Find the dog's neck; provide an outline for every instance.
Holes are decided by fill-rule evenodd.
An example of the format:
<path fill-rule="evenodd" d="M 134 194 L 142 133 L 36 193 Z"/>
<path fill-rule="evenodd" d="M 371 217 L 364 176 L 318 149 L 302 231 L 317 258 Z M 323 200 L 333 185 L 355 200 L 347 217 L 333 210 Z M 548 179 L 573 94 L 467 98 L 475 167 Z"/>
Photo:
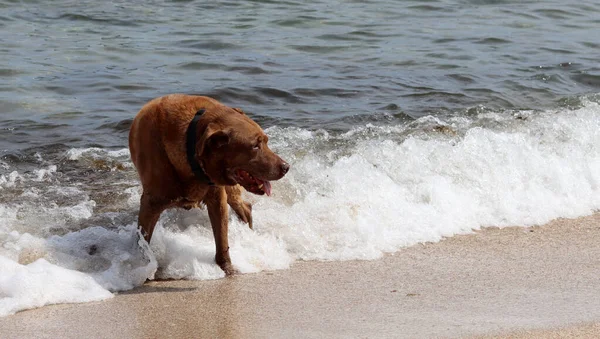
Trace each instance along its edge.
<path fill-rule="evenodd" d="M 188 163 L 191 168 L 193 173 L 198 180 L 210 186 L 214 186 L 214 184 L 203 169 L 200 163 L 196 159 L 195 155 L 196 151 L 197 133 L 197 124 L 199 120 L 206 110 L 200 109 L 195 115 L 193 119 L 188 126 L 186 134 L 186 150 Z"/>

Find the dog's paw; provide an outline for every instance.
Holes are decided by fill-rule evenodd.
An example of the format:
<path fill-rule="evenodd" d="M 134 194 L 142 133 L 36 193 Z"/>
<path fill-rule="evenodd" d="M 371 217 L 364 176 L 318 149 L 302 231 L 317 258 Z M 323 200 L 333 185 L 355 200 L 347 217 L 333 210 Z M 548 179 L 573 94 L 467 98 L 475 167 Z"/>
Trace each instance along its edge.
<path fill-rule="evenodd" d="M 226 276 L 231 276 L 240 272 L 235 268 L 233 266 L 230 258 L 228 252 L 229 248 L 225 253 L 217 253 L 215 256 L 215 261 L 220 268 L 225 272 Z"/>
<path fill-rule="evenodd" d="M 219 265 L 224 272 L 225 272 L 226 276 L 232 276 L 240 273 L 239 270 L 234 267 L 233 266 L 231 263 L 225 263 L 227 264 Z"/>
<path fill-rule="evenodd" d="M 253 229 L 252 214 L 252 206 L 249 202 L 244 202 L 240 204 L 236 204 L 231 208 L 233 209 L 240 220 L 248 224 L 250 229 Z"/>

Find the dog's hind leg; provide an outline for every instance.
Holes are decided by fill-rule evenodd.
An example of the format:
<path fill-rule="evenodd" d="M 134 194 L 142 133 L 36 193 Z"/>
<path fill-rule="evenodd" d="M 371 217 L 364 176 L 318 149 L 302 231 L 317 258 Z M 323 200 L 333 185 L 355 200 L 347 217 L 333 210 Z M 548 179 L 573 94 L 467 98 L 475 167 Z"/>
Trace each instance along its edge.
<path fill-rule="evenodd" d="M 165 209 L 169 207 L 169 203 L 162 199 L 158 199 L 150 195 L 143 193 L 140 202 L 140 206 L 138 222 L 138 226 L 141 230 L 144 237 L 149 244 L 156 224 L 161 214 Z"/>

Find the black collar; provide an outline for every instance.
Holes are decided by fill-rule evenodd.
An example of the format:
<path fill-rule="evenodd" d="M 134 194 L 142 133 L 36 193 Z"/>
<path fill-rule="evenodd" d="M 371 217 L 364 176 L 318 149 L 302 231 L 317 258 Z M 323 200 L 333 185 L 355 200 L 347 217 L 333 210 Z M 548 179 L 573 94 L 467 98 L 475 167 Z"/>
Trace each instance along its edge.
<path fill-rule="evenodd" d="M 186 148 L 187 158 L 188 162 L 191 167 L 192 171 L 198 180 L 209 185 L 210 186 L 214 186 L 214 184 L 207 175 L 202 168 L 198 162 L 195 157 L 196 149 L 197 135 L 197 125 L 198 121 L 205 112 L 205 110 L 201 108 L 196 114 L 193 119 L 190 123 L 187 129 L 186 136 Z"/>

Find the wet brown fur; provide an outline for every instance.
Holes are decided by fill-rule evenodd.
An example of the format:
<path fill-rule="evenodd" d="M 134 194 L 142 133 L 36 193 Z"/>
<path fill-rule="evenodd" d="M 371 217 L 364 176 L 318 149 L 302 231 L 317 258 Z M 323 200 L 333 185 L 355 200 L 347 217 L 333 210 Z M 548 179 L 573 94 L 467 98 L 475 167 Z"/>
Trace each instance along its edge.
<path fill-rule="evenodd" d="M 230 108 L 209 97 L 174 94 L 149 101 L 135 117 L 130 130 L 129 144 L 132 160 L 137 170 L 143 187 L 138 222 L 146 240 L 150 242 L 154 228 L 162 212 L 167 208 L 178 207 L 189 209 L 204 203 L 207 208 L 216 244 L 215 262 L 229 275 L 235 272 L 230 260 L 228 240 L 228 204 L 238 216 L 252 228 L 252 206 L 241 198 L 242 189 L 232 177 L 233 170 L 242 169 L 264 180 L 277 180 L 284 176 L 290 166 L 267 147 L 268 138 L 259 126 L 239 109 Z M 205 110 L 197 125 L 196 159 L 216 186 L 209 186 L 195 177 L 187 160 L 186 149 L 186 130 L 199 109 Z"/>

